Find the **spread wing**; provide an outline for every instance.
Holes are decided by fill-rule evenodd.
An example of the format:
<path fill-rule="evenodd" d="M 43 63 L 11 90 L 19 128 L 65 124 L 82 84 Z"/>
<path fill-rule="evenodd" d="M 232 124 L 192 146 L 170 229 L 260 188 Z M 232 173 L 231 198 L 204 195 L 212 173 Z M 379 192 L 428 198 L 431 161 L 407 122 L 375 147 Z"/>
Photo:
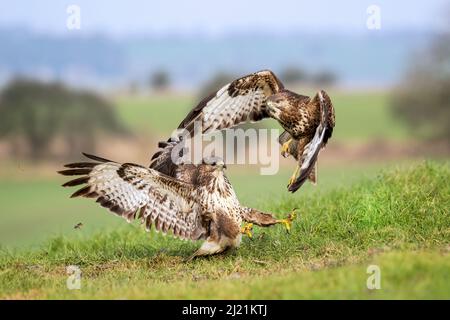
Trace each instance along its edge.
<path fill-rule="evenodd" d="M 191 134 L 194 130 L 194 122 L 199 121 L 202 126 L 202 133 L 209 133 L 218 130 L 229 128 L 248 121 L 258 121 L 269 116 L 266 111 L 266 102 L 267 98 L 283 89 L 283 85 L 277 77 L 269 70 L 264 70 L 243 77 L 235 80 L 204 99 L 195 107 L 179 125 L 179 129 L 186 128 Z"/>
<path fill-rule="evenodd" d="M 322 90 L 316 95 L 319 100 L 320 112 L 320 122 L 316 129 L 314 136 L 304 148 L 299 160 L 300 164 L 300 172 L 294 183 L 289 186 L 289 191 L 293 192 L 297 191 L 310 175 L 314 169 L 320 150 L 325 146 L 328 140 L 332 135 L 335 122 L 334 108 L 329 97 L 324 90 Z"/>
<path fill-rule="evenodd" d="M 170 140 L 166 142 L 162 141 L 158 143 L 159 150 L 153 154 L 150 164 L 150 168 L 151 168 L 164 174 L 171 177 L 176 177 L 176 171 L 180 163 L 176 163 L 177 160 L 182 158 L 184 150 L 182 146 L 183 142 L 178 140 L 176 141 L 170 141 Z M 174 148 L 178 147 L 181 146 L 181 147 L 174 151 L 179 153 L 172 155 Z M 175 159 L 172 159 L 174 155 Z"/>
<path fill-rule="evenodd" d="M 74 193 L 71 197 L 81 196 L 96 199 L 99 204 L 129 221 L 139 217 L 149 231 L 153 223 L 157 230 L 166 233 L 171 230 L 175 236 L 185 239 L 197 240 L 205 237 L 207 232 L 203 224 L 203 220 L 195 202 L 195 190 L 193 185 L 178 181 L 149 168 L 129 163 L 122 164 L 95 156 L 84 154 L 96 162 L 86 162 L 74 163 L 66 165 L 66 170 L 59 171 L 60 174 L 69 176 L 76 175 L 82 176 L 65 183 L 65 187 L 69 186 L 86 185 Z"/>

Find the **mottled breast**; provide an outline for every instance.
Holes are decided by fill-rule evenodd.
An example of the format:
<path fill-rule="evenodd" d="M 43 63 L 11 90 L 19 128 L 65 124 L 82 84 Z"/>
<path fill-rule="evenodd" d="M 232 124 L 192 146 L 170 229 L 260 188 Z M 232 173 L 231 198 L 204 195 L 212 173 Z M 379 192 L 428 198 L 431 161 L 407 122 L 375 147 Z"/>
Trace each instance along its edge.
<path fill-rule="evenodd" d="M 222 211 L 238 223 L 241 224 L 240 205 L 234 190 L 227 177 L 222 173 L 216 177 L 212 177 L 209 184 L 201 186 L 199 190 L 199 196 L 203 210 L 212 213 Z"/>

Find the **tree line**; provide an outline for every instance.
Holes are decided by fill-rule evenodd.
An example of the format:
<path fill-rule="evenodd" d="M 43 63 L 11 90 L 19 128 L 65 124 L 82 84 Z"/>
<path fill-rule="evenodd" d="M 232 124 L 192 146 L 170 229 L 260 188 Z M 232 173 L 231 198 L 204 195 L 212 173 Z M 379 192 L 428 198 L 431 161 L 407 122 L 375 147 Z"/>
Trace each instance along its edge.
<path fill-rule="evenodd" d="M 116 134 L 122 134 L 126 133 L 124 126 L 120 123 L 110 102 L 103 98 L 89 91 L 71 89 L 58 82 L 46 83 L 28 79 L 16 79 L 9 83 L 2 91 L 0 95 L 0 139 L 5 139 L 9 142 L 12 157 L 30 159 L 34 161 L 51 158 L 56 154 L 69 158 L 81 150 L 93 153 L 98 142 L 99 133 Z M 59 140 L 58 152 L 51 148 L 55 141 Z"/>

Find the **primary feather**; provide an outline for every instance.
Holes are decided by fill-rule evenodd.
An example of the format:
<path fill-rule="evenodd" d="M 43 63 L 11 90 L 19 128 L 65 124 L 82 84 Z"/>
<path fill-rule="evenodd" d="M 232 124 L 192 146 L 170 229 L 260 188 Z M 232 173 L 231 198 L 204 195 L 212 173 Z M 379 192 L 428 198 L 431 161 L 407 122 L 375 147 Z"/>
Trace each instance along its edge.
<path fill-rule="evenodd" d="M 299 163 L 301 170 L 294 183 L 289 185 L 289 191 L 295 192 L 309 176 L 311 180 L 316 181 L 314 170 L 319 152 L 331 137 L 334 125 L 334 110 L 329 97 L 323 90 L 312 98 L 286 90 L 281 82 L 274 73 L 268 70 L 263 70 L 235 80 L 204 99 L 193 109 L 179 125 L 179 129 L 187 129 L 193 136 L 196 122 L 200 127 L 202 135 L 223 129 L 227 129 L 248 121 L 258 121 L 269 117 L 277 120 L 285 130 L 279 138 L 280 143 L 293 139 L 288 151 Z"/>
<path fill-rule="evenodd" d="M 62 185 L 66 187 L 70 186 L 85 185 L 70 197 L 81 197 L 95 198 L 99 204 L 129 221 L 139 217 L 148 229 L 155 224 L 156 230 L 165 232 L 172 231 L 174 235 L 184 239 L 198 239 L 206 234 L 206 230 L 202 225 L 202 217 L 195 203 L 197 194 L 192 185 L 168 177 L 153 169 L 130 163 L 122 164 L 94 156 L 85 155 L 99 162 L 84 162 L 68 164 L 69 169 L 58 171 L 63 175 L 83 175 Z"/>

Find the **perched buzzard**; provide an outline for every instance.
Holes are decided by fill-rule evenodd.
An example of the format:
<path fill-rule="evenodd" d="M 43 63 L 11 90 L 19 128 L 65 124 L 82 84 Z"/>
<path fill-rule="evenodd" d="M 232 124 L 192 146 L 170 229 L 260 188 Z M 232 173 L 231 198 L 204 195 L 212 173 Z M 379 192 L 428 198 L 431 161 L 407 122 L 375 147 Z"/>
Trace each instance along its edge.
<path fill-rule="evenodd" d="M 326 144 L 332 133 L 335 123 L 334 109 L 329 97 L 323 90 L 319 92 L 312 98 L 286 90 L 280 81 L 271 71 L 265 70 L 248 75 L 233 81 L 204 99 L 195 107 L 179 125 L 180 129 L 187 129 L 194 135 L 194 122 L 200 123 L 203 133 L 210 133 L 214 131 L 229 128 L 247 121 L 256 121 L 270 117 L 276 119 L 285 130 L 279 137 L 279 141 L 282 145 L 282 153 L 285 157 L 292 155 L 298 162 L 296 169 L 289 182 L 288 191 L 296 192 L 308 177 L 315 183 L 316 179 L 316 163 L 319 152 Z"/>
<path fill-rule="evenodd" d="M 96 199 L 99 204 L 127 220 L 140 219 L 148 231 L 153 224 L 156 230 L 166 233 L 170 231 L 173 235 L 182 239 L 197 240 L 204 239 L 205 241 L 192 257 L 219 253 L 229 248 L 238 247 L 241 241 L 241 234 L 244 233 L 251 237 L 251 225 L 268 226 L 282 222 L 289 231 L 295 212 L 291 214 L 285 219 L 276 219 L 270 214 L 251 208 L 241 206 L 231 185 L 224 172 L 226 167 L 222 160 L 218 159 L 197 165 L 173 163 L 170 157 L 172 149 L 176 143 L 167 143 L 155 159 L 150 168 L 130 163 L 119 163 L 88 154 L 83 155 L 95 161 L 74 163 L 65 165 L 66 169 L 58 172 L 63 175 L 69 176 L 78 175 L 82 176 L 63 184 L 64 187 L 71 186 L 86 185 L 71 195 L 73 197 L 81 196 Z M 249 223 L 241 229 L 242 221 Z"/>

